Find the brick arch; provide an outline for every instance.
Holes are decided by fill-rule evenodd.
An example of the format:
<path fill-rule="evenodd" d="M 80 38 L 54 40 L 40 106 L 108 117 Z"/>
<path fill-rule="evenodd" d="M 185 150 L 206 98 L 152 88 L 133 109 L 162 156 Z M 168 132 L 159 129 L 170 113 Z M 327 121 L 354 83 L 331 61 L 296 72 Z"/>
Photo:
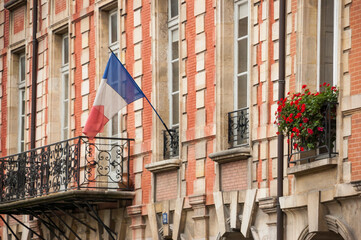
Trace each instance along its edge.
<path fill-rule="evenodd" d="M 347 226 L 339 219 L 338 218 L 331 215 L 326 215 L 325 218 L 328 228 L 329 231 L 335 233 L 339 235 L 345 240 L 354 240 L 354 238 L 352 234 L 349 230 Z M 298 239 L 299 240 L 311 240 L 318 236 L 318 233 L 309 233 L 308 225 L 301 233 Z"/>

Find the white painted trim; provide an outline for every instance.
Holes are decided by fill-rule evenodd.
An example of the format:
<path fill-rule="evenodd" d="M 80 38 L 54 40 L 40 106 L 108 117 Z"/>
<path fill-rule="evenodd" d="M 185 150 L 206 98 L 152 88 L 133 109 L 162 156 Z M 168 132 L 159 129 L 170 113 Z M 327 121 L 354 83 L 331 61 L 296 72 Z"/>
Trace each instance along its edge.
<path fill-rule="evenodd" d="M 317 85 L 317 91 L 321 90 L 320 89 L 319 84 L 320 86 L 320 60 L 321 52 L 320 54 L 321 38 L 320 34 L 321 30 L 321 25 L 320 27 L 321 19 L 321 4 L 322 0 L 318 0 L 317 17 Z"/>

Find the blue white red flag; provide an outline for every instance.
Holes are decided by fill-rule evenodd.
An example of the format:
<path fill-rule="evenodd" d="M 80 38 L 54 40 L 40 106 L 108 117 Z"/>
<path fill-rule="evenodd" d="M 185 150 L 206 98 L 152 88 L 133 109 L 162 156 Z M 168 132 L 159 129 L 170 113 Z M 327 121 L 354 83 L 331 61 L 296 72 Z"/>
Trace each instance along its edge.
<path fill-rule="evenodd" d="M 124 107 L 128 104 L 138 99 L 145 97 L 145 96 L 134 80 L 118 59 L 114 53 L 112 53 L 108 61 L 103 77 L 100 84 L 90 113 L 83 130 L 84 134 L 91 138 L 95 137 L 100 132 L 102 132 L 105 125 L 108 121 Z"/>

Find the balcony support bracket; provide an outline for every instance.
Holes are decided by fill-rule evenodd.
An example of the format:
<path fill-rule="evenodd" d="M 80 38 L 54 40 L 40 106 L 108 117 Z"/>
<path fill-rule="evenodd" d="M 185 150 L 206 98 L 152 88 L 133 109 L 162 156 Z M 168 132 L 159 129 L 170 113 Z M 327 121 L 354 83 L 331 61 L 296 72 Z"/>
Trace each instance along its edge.
<path fill-rule="evenodd" d="M 81 220 L 72 214 L 61 209 L 57 207 L 54 207 L 58 210 L 64 214 L 69 216 L 77 221 L 89 229 L 95 232 L 96 232 L 96 229 L 95 229 L 89 225 L 85 223 Z"/>
<path fill-rule="evenodd" d="M 42 210 L 41 209 L 42 214 L 50 221 L 52 227 L 53 226 L 55 228 L 63 235 L 65 239 L 70 240 L 60 228 L 55 224 L 53 220 L 51 220 L 51 218 Z"/>
<path fill-rule="evenodd" d="M 13 216 L 11 215 L 13 214 L 8 214 L 8 215 L 24 227 L 26 228 L 33 233 L 39 237 L 40 239 L 45 240 L 43 237 L 29 227 L 25 224 L 23 223 Z"/>
<path fill-rule="evenodd" d="M 118 235 L 108 227 L 101 219 L 97 213 L 91 205 L 86 201 L 85 204 L 86 202 L 87 207 L 91 210 L 94 215 L 94 216 L 88 212 L 88 214 L 97 220 L 99 224 L 103 226 L 103 227 L 108 233 L 110 237 L 114 240 L 117 240 L 114 238 L 114 234 L 116 236 Z"/>
<path fill-rule="evenodd" d="M 40 220 L 47 229 L 54 234 L 57 239 L 61 240 L 61 238 L 55 233 L 53 228 L 55 227 L 53 226 L 48 222 L 43 219 L 37 214 L 35 212 L 28 210 L 30 211 L 27 211 L 28 214 Z"/>
<path fill-rule="evenodd" d="M 49 210 L 52 214 L 53 215 L 61 221 L 64 225 L 65 226 L 74 234 L 74 236 L 80 240 L 81 240 L 81 239 L 71 227 L 72 226 L 70 226 L 60 217 L 56 214 L 50 209 Z"/>
<path fill-rule="evenodd" d="M 19 240 L 20 240 L 10 226 L 5 220 L 1 214 L 0 217 L 3 222 L 4 222 L 7 227 L 11 232 L 16 239 Z"/>

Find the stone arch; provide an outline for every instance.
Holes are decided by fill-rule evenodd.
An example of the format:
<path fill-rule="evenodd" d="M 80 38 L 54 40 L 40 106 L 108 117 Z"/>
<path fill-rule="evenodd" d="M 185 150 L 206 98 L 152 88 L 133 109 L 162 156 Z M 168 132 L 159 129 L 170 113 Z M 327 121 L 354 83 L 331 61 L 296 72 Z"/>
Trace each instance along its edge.
<path fill-rule="evenodd" d="M 326 215 L 325 218 L 328 228 L 329 231 L 335 233 L 339 235 L 345 240 L 354 240 L 354 238 L 352 234 L 349 230 L 347 226 L 339 219 L 338 218 L 331 215 Z M 314 238 L 317 234 L 318 233 L 309 233 L 308 225 L 301 233 L 298 239 L 299 240 L 310 240 Z"/>

